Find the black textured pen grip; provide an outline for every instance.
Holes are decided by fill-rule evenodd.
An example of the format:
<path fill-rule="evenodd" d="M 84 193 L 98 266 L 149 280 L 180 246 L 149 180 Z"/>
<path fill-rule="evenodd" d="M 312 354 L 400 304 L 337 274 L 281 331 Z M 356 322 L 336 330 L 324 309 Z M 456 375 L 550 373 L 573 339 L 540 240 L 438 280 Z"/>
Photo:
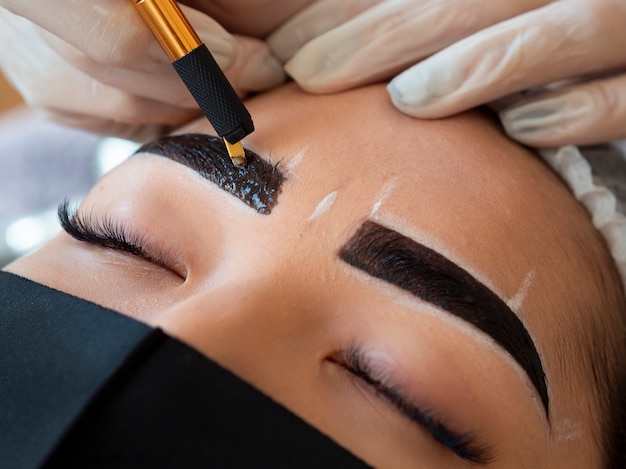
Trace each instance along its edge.
<path fill-rule="evenodd" d="M 173 63 L 173 65 L 203 112 L 207 117 L 220 137 L 224 137 L 231 143 L 237 143 L 255 129 L 250 115 L 244 105 L 219 67 L 217 63 L 205 45 L 202 44 Z"/>

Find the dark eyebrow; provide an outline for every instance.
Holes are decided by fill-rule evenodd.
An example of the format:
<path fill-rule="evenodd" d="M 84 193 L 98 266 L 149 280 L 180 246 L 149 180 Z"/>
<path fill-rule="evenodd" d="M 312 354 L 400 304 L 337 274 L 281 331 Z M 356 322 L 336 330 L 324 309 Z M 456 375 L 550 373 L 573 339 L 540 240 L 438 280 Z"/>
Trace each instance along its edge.
<path fill-rule="evenodd" d="M 222 140 L 217 137 L 205 134 L 194 133 L 163 137 L 143 145 L 135 153 L 148 153 L 168 158 L 192 169 L 227 192 L 232 194 L 262 214 L 269 214 L 277 202 L 277 198 L 285 178 L 277 165 L 273 165 L 248 149 L 245 150 L 247 161 L 245 166 L 238 168 L 233 165 Z"/>
<path fill-rule="evenodd" d="M 342 260 L 374 277 L 384 280 L 468 322 L 490 336 L 514 358 L 524 370 L 537 390 L 548 418 L 549 403 L 545 373 L 537 350 L 528 332 L 519 318 L 497 295 L 466 271 L 439 253 L 399 233 L 368 220 L 361 225 L 357 231 L 339 251 L 339 256 Z"/>

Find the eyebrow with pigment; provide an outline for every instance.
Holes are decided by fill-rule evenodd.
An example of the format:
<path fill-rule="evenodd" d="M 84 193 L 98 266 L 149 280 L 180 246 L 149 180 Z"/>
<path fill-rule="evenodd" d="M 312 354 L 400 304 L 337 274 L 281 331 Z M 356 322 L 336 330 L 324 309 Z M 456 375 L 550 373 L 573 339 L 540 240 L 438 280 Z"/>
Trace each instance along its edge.
<path fill-rule="evenodd" d="M 285 177 L 278 167 L 261 158 L 255 153 L 247 149 L 245 151 L 247 162 L 244 167 L 234 167 L 221 138 L 205 134 L 194 133 L 163 137 L 143 145 L 135 153 L 148 153 L 168 158 L 194 170 L 203 177 L 216 184 L 222 189 L 238 198 L 261 214 L 269 214 L 277 201 Z"/>
<path fill-rule="evenodd" d="M 537 390 L 548 418 L 549 403 L 545 373 L 537 350 L 528 332 L 519 318 L 498 296 L 466 271 L 439 253 L 373 221 L 366 221 L 339 251 L 339 256 L 342 260 L 372 276 L 397 286 L 421 299 L 438 307 L 468 322 L 490 336 L 514 358 L 524 370 Z"/>

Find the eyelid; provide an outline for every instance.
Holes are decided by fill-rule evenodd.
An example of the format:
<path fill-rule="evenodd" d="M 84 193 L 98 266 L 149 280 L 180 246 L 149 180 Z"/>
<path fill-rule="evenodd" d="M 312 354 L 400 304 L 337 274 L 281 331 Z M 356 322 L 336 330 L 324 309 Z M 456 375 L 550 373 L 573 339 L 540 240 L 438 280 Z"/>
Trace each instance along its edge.
<path fill-rule="evenodd" d="M 378 396 L 397 409 L 402 416 L 408 418 L 430 434 L 437 441 L 442 444 L 460 457 L 477 465 L 486 465 L 494 461 L 492 446 L 480 444 L 473 432 L 456 432 L 449 429 L 429 410 L 421 408 L 410 402 L 396 386 L 389 384 L 390 376 L 385 370 L 373 363 L 363 349 L 352 342 L 347 348 L 331 356 L 329 360 L 342 367 L 372 388 Z"/>
<path fill-rule="evenodd" d="M 86 216 L 78 213 L 77 209 L 68 207 L 70 203 L 66 200 L 58 206 L 58 216 L 62 229 L 76 240 L 131 254 L 171 272 L 183 278 L 187 277 L 179 272 L 180 268 L 174 266 L 181 266 L 172 255 L 156 244 L 148 242 L 146 236 L 140 234 L 129 227 L 107 216 L 98 218 L 92 213 Z"/>

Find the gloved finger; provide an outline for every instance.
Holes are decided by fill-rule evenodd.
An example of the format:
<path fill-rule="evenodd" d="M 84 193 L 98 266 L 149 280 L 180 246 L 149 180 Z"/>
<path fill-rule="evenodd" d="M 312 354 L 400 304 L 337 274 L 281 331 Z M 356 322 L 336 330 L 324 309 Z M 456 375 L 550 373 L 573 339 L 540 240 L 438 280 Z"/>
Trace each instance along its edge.
<path fill-rule="evenodd" d="M 421 62 L 393 79 L 388 87 L 394 104 L 405 113 L 422 118 L 437 118 L 453 114 L 521 90 L 591 73 L 614 70 L 626 64 L 624 53 L 626 46 L 626 4 L 621 0 L 561 0 L 486 29 L 459 42 Z"/>
<path fill-rule="evenodd" d="M 551 0 L 511 0 L 495 2 L 488 0 L 388 0 L 372 7 L 340 26 L 307 43 L 286 65 L 285 69 L 304 89 L 314 92 L 334 92 L 387 78 L 438 50 L 474 32 L 505 19 L 546 3 Z"/>
<path fill-rule="evenodd" d="M 26 101 L 34 108 L 44 111 L 52 118 L 81 127 L 96 131 L 96 125 L 103 125 L 101 132 L 118 136 L 136 135 L 142 127 L 180 126 L 201 114 L 197 105 L 171 65 L 165 62 L 163 73 L 151 73 L 115 67 L 98 63 L 74 47 L 25 19 L 0 9 L 0 36 L 15 47 L 0 49 L 1 62 Z M 272 57 L 266 44 L 259 40 L 237 37 L 242 46 L 237 64 L 230 73 L 233 84 L 243 95 L 248 91 L 257 91 L 274 86 L 284 81 L 285 75 L 279 62 Z M 81 117 L 85 122 L 85 126 L 79 124 Z M 130 126 L 128 130 L 123 130 L 124 125 Z"/>
<path fill-rule="evenodd" d="M 53 49 L 61 52 L 62 57 L 100 83 L 123 91 L 131 95 L 165 103 L 179 108 L 198 109 L 198 105 L 172 66 L 170 64 L 160 75 L 107 66 L 93 62 L 71 46 L 66 44 L 54 44 Z M 256 92 L 271 88 L 285 81 L 286 76 L 281 64 L 270 52 L 266 43 L 260 40 L 243 36 L 235 36 L 238 52 L 236 60 L 225 73 L 232 85 L 242 97 L 251 91 Z M 54 37 L 47 38 L 48 43 L 54 43 L 61 40 Z"/>
<path fill-rule="evenodd" d="M 238 44 L 239 53 L 235 62 L 225 73 L 231 84 L 240 96 L 243 97 L 249 92 L 256 92 L 266 90 L 278 85 L 284 82 L 286 78 L 282 65 L 270 51 L 266 43 L 258 39 L 245 36 L 235 36 Z"/>
<path fill-rule="evenodd" d="M 505 130 L 513 138 L 532 147 L 550 147 L 571 144 L 583 145 L 599 143 L 626 138 L 626 74 L 620 74 L 612 77 L 571 85 L 535 98 L 525 103 L 501 112 L 500 117 Z"/>
<path fill-rule="evenodd" d="M 549 92 L 556 91 L 564 87 L 579 83 L 584 79 L 581 77 L 577 77 L 547 84 L 543 86 L 531 88 L 507 95 L 487 103 L 487 106 L 494 112 L 499 113 L 507 109 L 509 109 L 530 101 L 537 96 L 544 95 Z"/>
<path fill-rule="evenodd" d="M 201 115 L 200 109 L 182 108 L 123 92 L 116 88 L 112 88 L 94 81 L 83 74 L 83 81 L 77 75 L 67 83 L 53 82 L 46 97 L 40 97 L 34 107 L 50 118 L 66 124 L 95 131 L 103 134 L 125 138 L 145 134 L 153 134 L 156 129 L 174 128 L 182 125 Z M 68 98 L 66 86 L 73 88 L 73 94 Z M 55 99 L 54 96 L 65 96 L 62 100 Z"/>
<path fill-rule="evenodd" d="M 132 3 L 127 0 L 94 0 L 86 2 L 75 0 L 48 0 L 44 3 L 33 0 L 0 0 L 0 6 L 36 24 L 41 28 L 57 36 L 83 53 L 93 61 L 107 66 L 156 73 L 161 73 L 170 61 L 152 34 L 136 11 Z M 212 52 L 221 66 L 227 67 L 234 61 L 236 54 L 236 44 L 231 35 L 215 21 L 206 15 L 192 8 L 181 6 L 182 10 L 202 40 Z M 52 12 L 66 12 L 70 14 L 52 14 Z"/>
<path fill-rule="evenodd" d="M 268 45 L 276 57 L 284 63 L 309 41 L 343 24 L 374 5 L 380 3 L 385 0 L 345 0 L 339 2 L 335 0 L 322 0 L 314 3 L 286 21 L 266 38 Z"/>
<path fill-rule="evenodd" d="M 178 106 L 192 108 L 197 106 L 184 84 L 170 63 L 162 63 L 162 70 L 150 72 L 145 72 L 133 69 L 117 67 L 97 62 L 80 50 L 67 43 L 55 35 L 39 28 L 38 32 L 45 44 L 68 63 L 97 82 L 119 89 L 124 92 Z"/>
<path fill-rule="evenodd" d="M 33 33 L 37 27 L 21 17 L 18 21 L 6 21 L 9 14 L 4 11 L 0 16 L 0 39 L 5 41 L 10 38 L 13 47 L 0 49 L 0 54 L 5 74 L 20 93 L 28 105 L 43 112 L 62 109 L 67 113 L 75 116 L 94 117 L 120 125 L 124 124 L 136 127 L 145 126 L 177 126 L 189 121 L 199 114 L 198 109 L 187 109 L 134 95 L 101 83 L 77 69 L 58 55 Z M 51 115 L 59 115 L 59 112 L 51 112 Z"/>
<path fill-rule="evenodd" d="M 230 32 L 257 38 L 263 38 L 285 21 L 306 6 L 315 2 L 317 0 L 183 0 L 184 3 L 206 13 L 217 21 Z"/>
<path fill-rule="evenodd" d="M 163 64 L 163 70 L 158 73 L 122 68 L 96 62 L 81 51 L 47 31 L 40 31 L 40 34 L 50 46 L 67 61 L 101 83 L 118 88 L 129 93 L 181 107 L 196 108 L 196 103 L 171 64 Z M 236 35 L 234 49 L 238 50 L 236 62 L 228 64 L 218 63 L 223 69 L 233 67 L 229 74 L 233 82 L 233 86 L 244 91 L 262 91 L 283 82 L 286 77 L 282 66 L 270 52 L 267 45 L 263 41 Z"/>

